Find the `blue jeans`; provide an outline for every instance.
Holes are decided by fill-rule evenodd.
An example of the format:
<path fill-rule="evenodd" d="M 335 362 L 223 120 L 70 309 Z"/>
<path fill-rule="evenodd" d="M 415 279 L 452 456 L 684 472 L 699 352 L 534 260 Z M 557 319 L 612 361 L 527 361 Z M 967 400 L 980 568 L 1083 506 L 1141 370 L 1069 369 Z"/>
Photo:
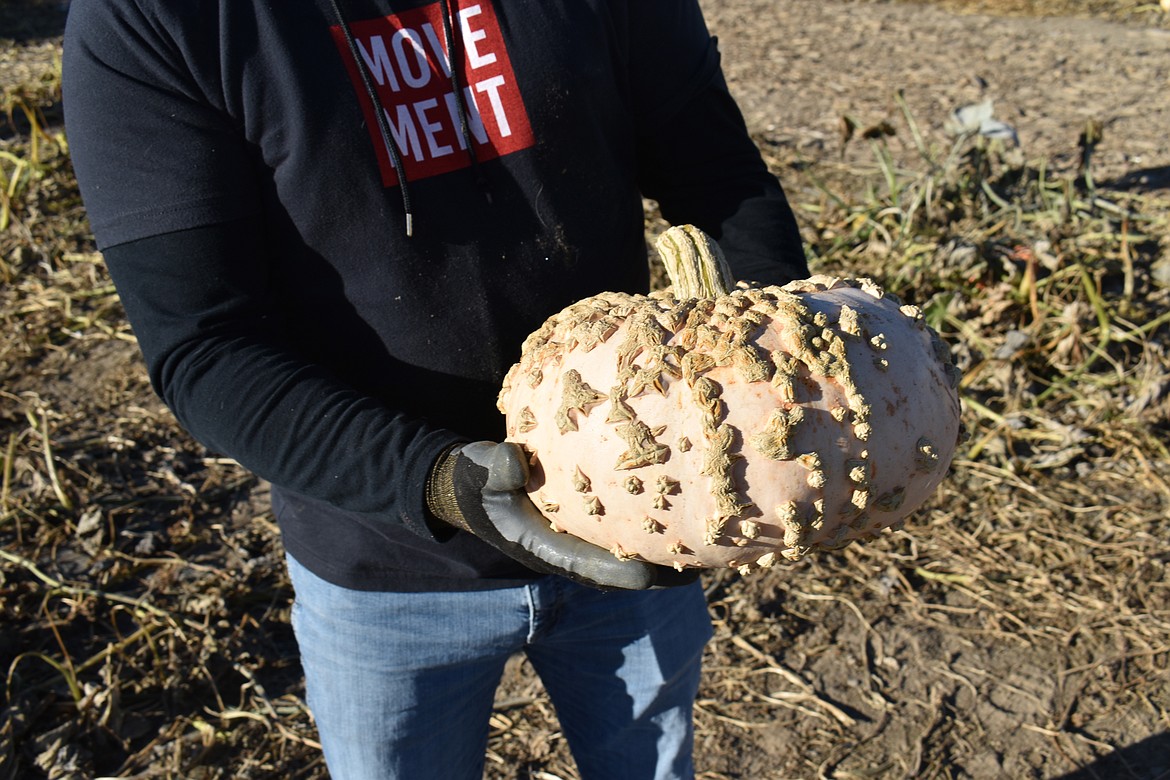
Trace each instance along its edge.
<path fill-rule="evenodd" d="M 315 717 L 327 764 L 334 780 L 480 780 L 494 696 L 508 657 L 522 650 L 545 685 L 583 780 L 660 780 L 692 778 L 693 704 L 698 688 L 702 651 L 712 632 L 700 584 L 646 592 L 600 592 L 557 577 L 545 577 L 525 586 L 481 591 L 406 593 L 353 591 L 319 579 L 290 557 L 287 562 L 296 595 L 292 617 L 306 678 L 308 704 Z"/>

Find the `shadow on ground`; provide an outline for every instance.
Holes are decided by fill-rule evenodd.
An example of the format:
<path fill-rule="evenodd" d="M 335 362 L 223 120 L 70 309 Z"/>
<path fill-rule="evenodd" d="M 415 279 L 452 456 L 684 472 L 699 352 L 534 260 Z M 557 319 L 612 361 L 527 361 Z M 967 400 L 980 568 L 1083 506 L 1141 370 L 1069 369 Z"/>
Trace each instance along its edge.
<path fill-rule="evenodd" d="M 1058 780 L 1170 780 L 1170 731 L 1162 734 L 1153 736 L 1135 744 L 1122 748 L 1107 756 L 1070 774 L 1061 776 Z"/>
<path fill-rule="evenodd" d="M 1113 190 L 1141 193 L 1147 193 L 1158 190 L 1170 190 L 1170 166 L 1161 166 L 1134 170 L 1122 176 L 1104 183 L 1100 185 Z"/>

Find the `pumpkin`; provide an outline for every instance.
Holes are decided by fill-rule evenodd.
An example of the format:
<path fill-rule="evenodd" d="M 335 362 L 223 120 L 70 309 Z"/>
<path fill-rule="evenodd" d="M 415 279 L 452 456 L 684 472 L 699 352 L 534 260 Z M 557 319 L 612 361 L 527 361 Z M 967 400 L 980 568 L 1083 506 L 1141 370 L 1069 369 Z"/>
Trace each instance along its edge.
<path fill-rule="evenodd" d="M 926 501 L 944 478 L 960 438 L 959 374 L 945 345 L 917 307 L 904 304 L 869 280 L 816 276 L 779 287 L 737 286 L 717 245 L 697 228 L 684 226 L 669 229 L 656 243 L 671 280 L 671 288 L 645 296 L 610 292 L 583 299 L 551 317 L 523 343 L 521 358 L 508 373 L 499 396 L 509 441 L 520 443 L 530 457 L 529 495 L 553 527 L 611 550 L 617 556 L 684 568 L 734 567 L 745 572 L 800 558 L 815 549 L 836 549 L 897 525 Z"/>

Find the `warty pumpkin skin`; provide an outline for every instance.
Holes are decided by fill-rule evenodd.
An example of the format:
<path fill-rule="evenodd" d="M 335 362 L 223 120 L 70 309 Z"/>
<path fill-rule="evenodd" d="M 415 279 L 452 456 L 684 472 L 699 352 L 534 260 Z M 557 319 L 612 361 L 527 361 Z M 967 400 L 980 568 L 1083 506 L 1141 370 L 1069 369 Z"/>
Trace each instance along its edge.
<path fill-rule="evenodd" d="M 926 501 L 945 476 L 960 437 L 958 375 L 947 348 L 916 307 L 904 305 L 869 281 L 817 276 L 781 287 L 734 288 L 725 263 L 711 239 L 690 226 L 670 229 L 657 244 L 671 274 L 672 288 L 647 296 L 607 293 L 582 300 L 553 316 L 524 343 L 521 360 L 510 370 L 499 398 L 510 441 L 519 442 L 531 456 L 530 496 L 554 527 L 609 549 L 618 555 L 678 567 L 735 567 L 745 571 L 799 558 L 817 548 L 834 549 L 898 524 Z"/>

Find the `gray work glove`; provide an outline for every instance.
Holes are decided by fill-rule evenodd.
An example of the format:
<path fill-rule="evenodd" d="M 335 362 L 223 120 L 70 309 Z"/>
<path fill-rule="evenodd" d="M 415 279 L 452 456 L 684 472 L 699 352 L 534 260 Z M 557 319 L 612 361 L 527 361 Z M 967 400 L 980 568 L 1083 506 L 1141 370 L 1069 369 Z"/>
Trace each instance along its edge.
<path fill-rule="evenodd" d="M 698 570 L 677 571 L 673 568 L 632 560 L 621 561 L 608 551 L 571 535 L 554 531 L 523 489 L 529 478 L 527 459 L 519 445 L 512 443 L 475 442 L 448 451 L 438 459 L 427 483 L 427 507 L 440 520 L 473 534 L 536 572 L 563 576 L 582 584 L 603 589 L 639 590 L 687 584 L 698 578 Z"/>

